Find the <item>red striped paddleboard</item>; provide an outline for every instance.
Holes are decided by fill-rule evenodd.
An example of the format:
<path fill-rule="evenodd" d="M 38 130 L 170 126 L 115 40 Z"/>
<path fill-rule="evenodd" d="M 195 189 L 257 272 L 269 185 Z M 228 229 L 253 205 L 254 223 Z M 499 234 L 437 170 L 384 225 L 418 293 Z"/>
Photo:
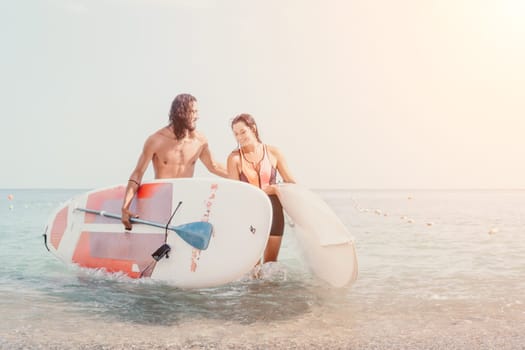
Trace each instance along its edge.
<path fill-rule="evenodd" d="M 168 282 L 178 287 L 187 288 L 211 287 L 235 281 L 250 271 L 262 255 L 268 239 L 272 216 L 272 209 L 267 195 L 256 187 L 242 182 L 219 178 L 185 178 L 156 180 L 142 184 L 131 206 L 131 211 L 139 215 L 138 222 L 134 223 L 132 231 L 126 231 L 119 218 L 126 185 L 120 185 L 92 191 L 77 196 L 58 209 L 51 217 L 46 230 L 47 248 L 62 261 L 87 268 L 103 269 L 109 272 L 123 273 L 133 278 L 147 277 Z"/>

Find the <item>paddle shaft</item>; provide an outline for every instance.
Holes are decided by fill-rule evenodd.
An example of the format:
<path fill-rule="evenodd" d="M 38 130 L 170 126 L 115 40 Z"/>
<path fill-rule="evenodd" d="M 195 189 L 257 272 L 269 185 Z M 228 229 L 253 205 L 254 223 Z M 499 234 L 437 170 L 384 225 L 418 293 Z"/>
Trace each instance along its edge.
<path fill-rule="evenodd" d="M 176 226 L 167 226 L 164 224 L 156 222 L 141 219 L 132 217 L 131 216 L 130 221 L 134 223 L 138 223 L 161 228 L 166 228 L 170 230 L 174 231 L 178 230 Z M 101 211 L 83 208 L 76 208 L 77 210 L 102 216 L 121 220 L 123 218 L 119 215 L 115 214 L 104 211 Z"/>
<path fill-rule="evenodd" d="M 137 223 L 157 227 L 173 231 L 188 244 L 197 249 L 204 250 L 208 247 L 212 232 L 213 227 L 209 222 L 199 221 L 176 226 L 170 226 L 170 225 L 131 217 L 130 222 Z M 77 206 L 76 210 L 114 219 L 120 219 L 123 218 L 119 215 L 102 211 L 84 208 L 78 208 Z"/>

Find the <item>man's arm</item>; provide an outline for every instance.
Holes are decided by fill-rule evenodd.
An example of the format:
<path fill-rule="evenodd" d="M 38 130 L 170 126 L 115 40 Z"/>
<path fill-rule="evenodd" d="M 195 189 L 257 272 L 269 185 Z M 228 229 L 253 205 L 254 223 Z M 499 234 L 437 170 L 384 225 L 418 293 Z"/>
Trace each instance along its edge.
<path fill-rule="evenodd" d="M 130 205 L 138 190 L 144 174 L 149 164 L 153 157 L 153 146 L 150 137 L 145 143 L 141 155 L 140 155 L 135 168 L 131 174 L 127 184 L 121 211 L 122 215 L 121 221 L 124 225 L 126 230 L 131 230 L 132 226 L 130 219 L 137 216 L 129 211 Z"/>
<path fill-rule="evenodd" d="M 207 169 L 212 173 L 219 176 L 223 177 L 228 178 L 228 172 L 226 168 L 223 164 L 216 162 L 213 158 L 209 149 L 207 141 L 206 143 L 205 141 L 202 151 L 200 155 L 200 159 Z"/>

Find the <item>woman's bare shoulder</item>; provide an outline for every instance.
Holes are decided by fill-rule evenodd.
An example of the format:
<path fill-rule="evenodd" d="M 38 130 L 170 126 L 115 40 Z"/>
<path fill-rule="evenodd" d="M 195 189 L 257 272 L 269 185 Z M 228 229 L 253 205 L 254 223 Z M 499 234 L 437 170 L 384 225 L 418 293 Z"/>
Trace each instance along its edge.
<path fill-rule="evenodd" d="M 229 159 L 238 160 L 240 159 L 240 153 L 238 149 L 236 149 L 232 151 L 228 156 Z"/>
<path fill-rule="evenodd" d="M 266 147 L 269 153 L 274 156 L 278 158 L 282 156 L 280 149 L 277 147 L 272 145 L 268 145 L 267 143 Z"/>

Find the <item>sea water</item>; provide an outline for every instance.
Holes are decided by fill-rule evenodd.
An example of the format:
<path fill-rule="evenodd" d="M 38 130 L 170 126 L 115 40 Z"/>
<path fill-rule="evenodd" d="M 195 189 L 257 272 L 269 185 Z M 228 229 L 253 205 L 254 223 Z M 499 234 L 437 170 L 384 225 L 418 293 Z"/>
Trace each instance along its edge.
<path fill-rule="evenodd" d="M 291 227 L 287 226 L 278 263 L 263 266 L 261 279 L 246 278 L 217 288 L 186 290 L 146 279 L 133 280 L 124 276 L 65 265 L 46 250 L 42 237 L 49 215 L 65 201 L 84 190 L 44 190 L 0 190 L 0 349 L 301 349 L 305 348 L 376 349 L 466 349 L 524 349 L 525 343 L 525 191 L 515 190 L 394 190 L 322 190 L 316 191 L 334 210 L 355 238 L 359 264 L 359 277 L 353 285 L 342 288 L 333 288 L 313 276 L 304 261 Z"/>

